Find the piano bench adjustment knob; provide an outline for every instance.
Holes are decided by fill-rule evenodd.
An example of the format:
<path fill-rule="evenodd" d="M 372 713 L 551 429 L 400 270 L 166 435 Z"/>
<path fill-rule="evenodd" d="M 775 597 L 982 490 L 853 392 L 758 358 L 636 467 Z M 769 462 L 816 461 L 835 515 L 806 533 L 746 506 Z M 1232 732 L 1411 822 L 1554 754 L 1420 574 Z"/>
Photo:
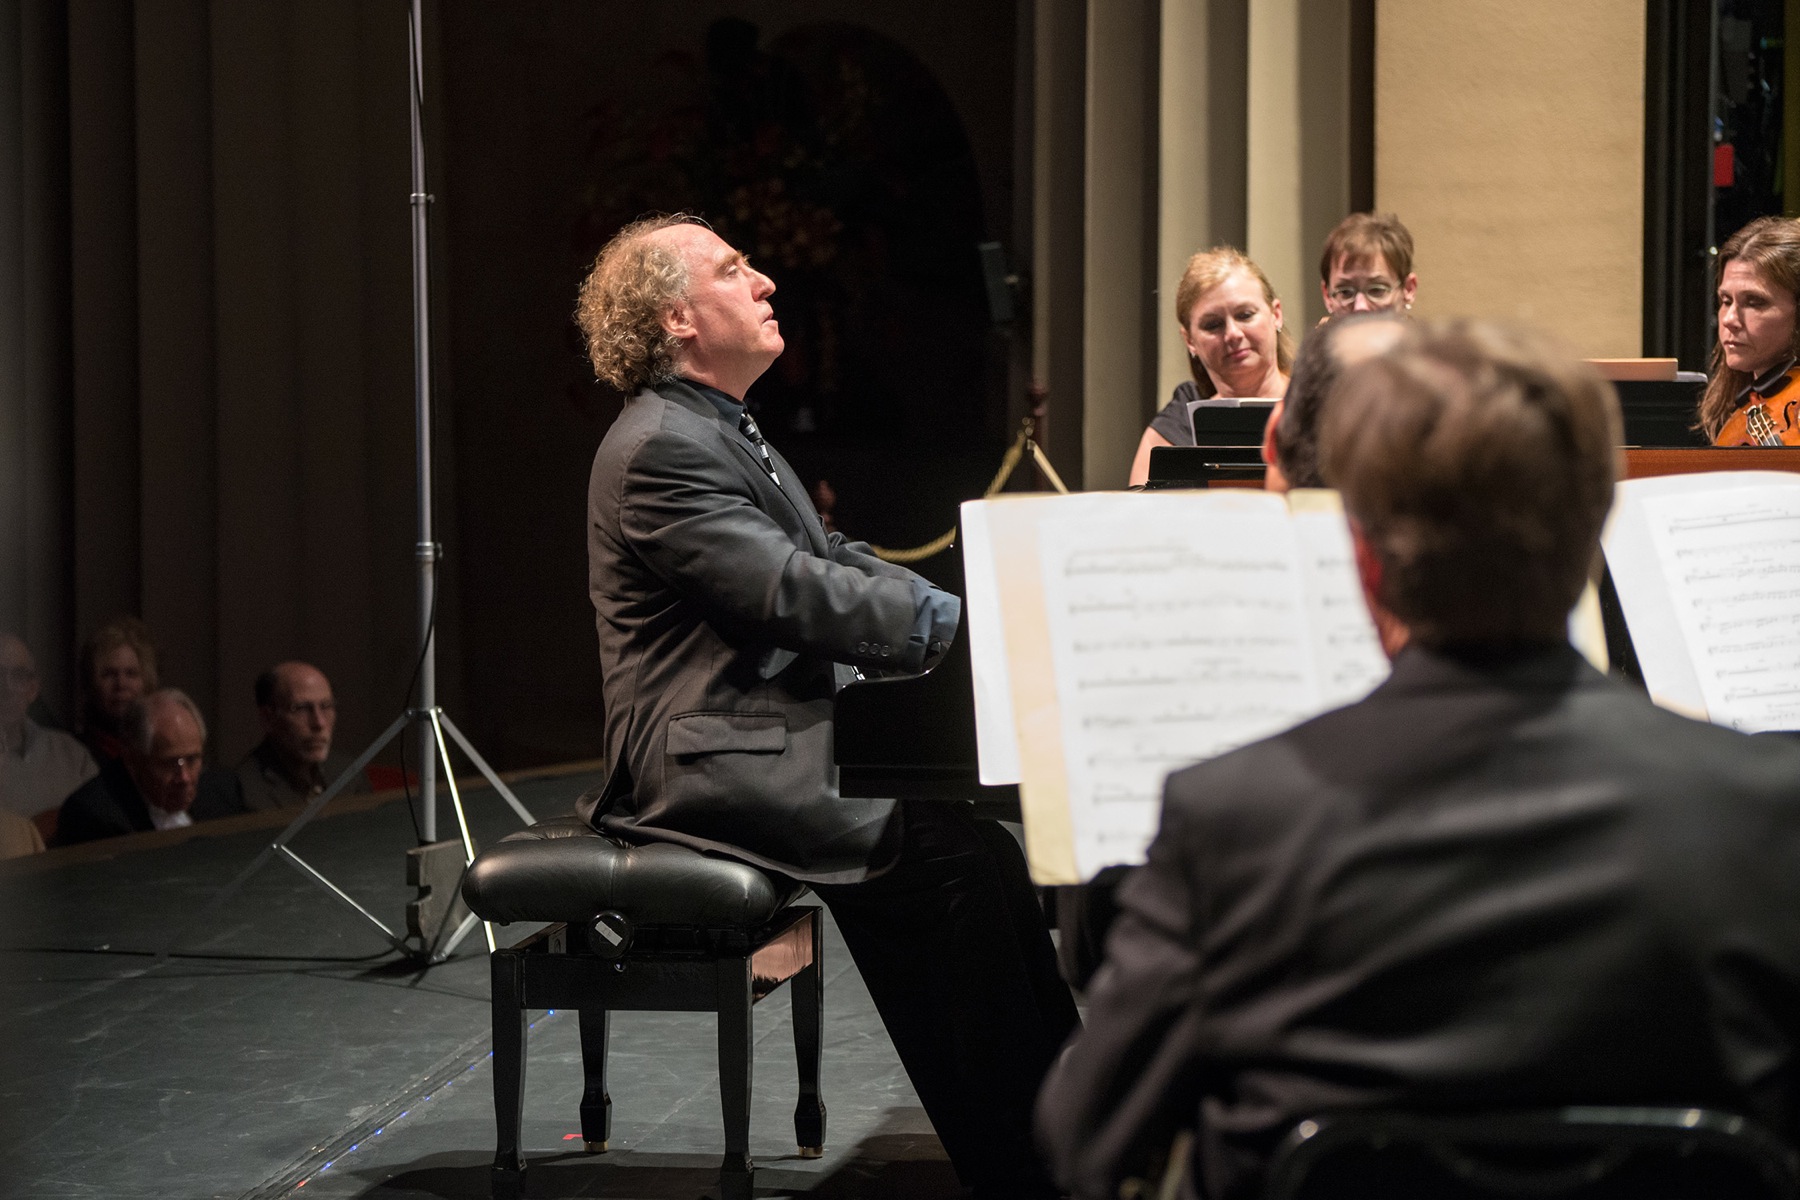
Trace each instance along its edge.
<path fill-rule="evenodd" d="M 633 929 L 628 919 L 620 913 L 610 910 L 597 914 L 589 924 L 586 940 L 591 951 L 600 958 L 610 960 L 622 958 L 628 950 L 632 939 Z"/>

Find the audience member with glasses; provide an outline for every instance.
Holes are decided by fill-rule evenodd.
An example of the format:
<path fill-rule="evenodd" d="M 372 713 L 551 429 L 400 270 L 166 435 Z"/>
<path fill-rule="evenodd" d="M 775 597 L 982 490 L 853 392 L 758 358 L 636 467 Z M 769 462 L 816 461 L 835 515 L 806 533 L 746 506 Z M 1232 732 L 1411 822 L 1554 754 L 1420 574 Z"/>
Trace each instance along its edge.
<path fill-rule="evenodd" d="M 53 845 L 70 845 L 137 832 L 174 829 L 191 825 L 195 819 L 218 814 L 227 806 L 221 797 L 231 789 L 230 777 L 205 769 L 206 723 L 194 701 L 179 689 L 165 688 L 151 692 L 129 705 L 122 723 L 123 756 L 102 764 L 99 774 L 82 785 L 62 805 Z"/>
<path fill-rule="evenodd" d="M 301 806 L 328 787 L 352 762 L 332 750 L 337 708 L 330 681 L 318 668 L 303 662 L 289 661 L 267 669 L 255 680 L 254 695 L 265 737 L 235 768 L 239 797 L 245 810 L 258 811 Z M 359 773 L 340 794 L 367 792 L 370 788 L 366 778 Z"/>
<path fill-rule="evenodd" d="M 1321 287 L 1328 319 L 1344 314 L 1385 311 L 1405 313 L 1411 310 L 1418 282 L 1413 270 L 1413 238 L 1407 229 L 1394 214 L 1365 212 L 1348 215 L 1326 237 L 1320 263 Z"/>

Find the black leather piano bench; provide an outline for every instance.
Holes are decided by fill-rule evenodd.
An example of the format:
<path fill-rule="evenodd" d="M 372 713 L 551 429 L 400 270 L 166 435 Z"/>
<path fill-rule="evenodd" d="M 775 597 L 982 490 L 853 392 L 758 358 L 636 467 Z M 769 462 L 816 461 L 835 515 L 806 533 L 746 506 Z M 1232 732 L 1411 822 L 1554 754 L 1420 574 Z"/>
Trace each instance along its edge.
<path fill-rule="evenodd" d="M 802 1157 L 822 1155 L 826 1113 L 820 1098 L 823 984 L 819 908 L 793 905 L 805 888 L 749 866 L 668 844 L 631 846 L 600 835 L 575 816 L 540 822 L 481 851 L 467 873 L 461 894 L 472 911 L 489 922 L 554 922 L 531 938 L 492 954 L 493 1070 L 498 1145 L 491 1181 L 495 1197 L 520 1196 L 526 1167 L 521 1145 L 528 1009 L 578 1009 L 585 1085 L 580 1114 L 584 1147 L 595 1154 L 608 1149 L 611 1115 L 606 1065 L 610 1013 L 615 1010 L 716 1012 L 725 1145 L 720 1187 L 726 1200 L 750 1200 L 754 1167 L 748 1152 L 753 1050 L 753 1005 L 790 979 L 799 1089 L 794 1128 Z"/>

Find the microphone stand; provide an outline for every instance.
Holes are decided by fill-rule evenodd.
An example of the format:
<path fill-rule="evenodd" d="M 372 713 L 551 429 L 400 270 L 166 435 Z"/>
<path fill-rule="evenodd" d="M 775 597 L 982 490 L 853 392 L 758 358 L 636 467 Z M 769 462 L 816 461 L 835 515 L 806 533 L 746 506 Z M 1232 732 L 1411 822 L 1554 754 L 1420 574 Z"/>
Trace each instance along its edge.
<path fill-rule="evenodd" d="M 370 923 L 398 952 L 428 965 L 446 960 L 472 930 L 478 919 L 471 912 L 445 937 L 456 901 L 444 904 L 444 915 L 433 933 L 420 932 L 416 948 L 289 848 L 288 843 L 355 779 L 375 756 L 410 725 L 416 725 L 420 760 L 420 837 L 426 848 L 437 842 L 437 768 L 441 764 L 460 836 L 464 872 L 475 853 L 461 796 L 451 763 L 446 734 L 527 825 L 535 819 L 437 703 L 435 621 L 436 571 L 443 552 L 433 533 L 430 294 L 428 213 L 433 197 L 427 192 L 423 129 L 423 0 L 410 0 L 408 37 L 411 162 L 411 229 L 413 296 L 415 444 L 418 533 L 414 554 L 418 572 L 418 606 L 421 646 L 418 670 L 418 703 L 406 709 L 245 868 L 175 932 L 156 957 L 159 966 L 183 943 L 191 928 L 210 917 L 273 857 L 280 857 L 307 879 Z M 497 948 L 491 924 L 482 922 L 489 952 Z"/>

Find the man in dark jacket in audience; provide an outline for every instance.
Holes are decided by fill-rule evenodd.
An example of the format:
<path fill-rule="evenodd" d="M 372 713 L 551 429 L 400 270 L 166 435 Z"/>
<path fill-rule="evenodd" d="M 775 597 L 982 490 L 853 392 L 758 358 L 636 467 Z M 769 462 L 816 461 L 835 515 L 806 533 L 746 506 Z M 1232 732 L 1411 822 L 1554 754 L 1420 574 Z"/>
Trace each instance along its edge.
<path fill-rule="evenodd" d="M 300 807 L 331 785 L 353 761 L 332 751 L 337 707 L 328 677 L 308 663 L 293 661 L 279 664 L 262 673 L 255 682 L 254 694 L 265 736 L 237 766 L 235 774 L 244 809 L 252 811 Z M 366 779 L 358 775 L 339 794 L 355 794 L 370 790 Z"/>
<path fill-rule="evenodd" d="M 127 712 L 122 727 L 124 755 L 109 763 L 65 801 L 59 813 L 55 845 L 68 845 L 131 833 L 185 827 L 197 820 L 231 811 L 235 806 L 235 788 L 231 777 L 204 769 L 206 724 L 195 703 L 179 689 L 165 687 L 134 702 Z"/>

